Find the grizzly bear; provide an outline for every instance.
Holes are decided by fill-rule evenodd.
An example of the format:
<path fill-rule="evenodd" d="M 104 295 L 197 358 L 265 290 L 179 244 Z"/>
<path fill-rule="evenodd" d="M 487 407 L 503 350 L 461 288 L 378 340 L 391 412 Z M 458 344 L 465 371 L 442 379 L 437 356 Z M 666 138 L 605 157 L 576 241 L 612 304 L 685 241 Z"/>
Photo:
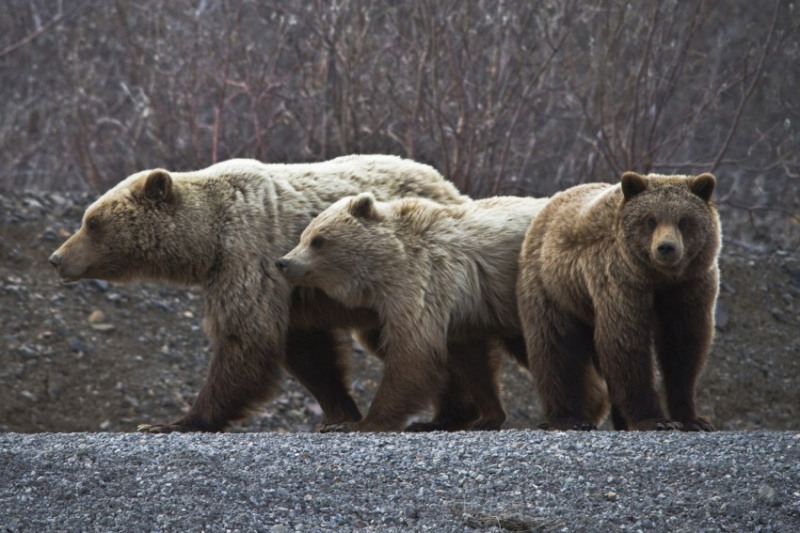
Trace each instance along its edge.
<path fill-rule="evenodd" d="M 358 422 L 346 421 L 327 428 L 334 431 L 395 431 L 402 428 L 410 416 L 441 396 L 448 376 L 461 375 L 463 385 L 473 392 L 481 409 L 481 416 L 472 429 L 499 429 L 506 417 L 498 392 L 496 349 L 501 346 L 521 361 L 525 360 L 515 294 L 519 254 L 528 226 L 545 201 L 531 198 L 499 197 L 458 205 L 441 205 L 426 199 L 412 198 L 381 202 L 368 192 L 339 201 L 315 218 L 303 233 L 298 246 L 276 263 L 282 274 L 294 285 L 317 288 L 350 309 L 371 309 L 378 314 L 380 337 L 372 340 L 382 353 L 384 367 L 381 381 L 366 416 Z M 448 350 L 448 341 L 490 343 L 496 348 L 487 351 L 481 349 L 465 355 L 464 351 Z"/>
<path fill-rule="evenodd" d="M 718 257 L 721 241 L 719 216 L 711 198 L 717 181 L 708 172 L 695 177 L 682 176 L 642 175 L 627 171 L 616 186 L 605 184 L 582 184 L 555 195 L 532 223 L 521 251 L 518 287 L 518 299 L 530 366 L 543 407 L 546 429 L 592 429 L 601 422 L 612 405 L 612 418 L 615 429 L 714 431 L 712 423 L 696 414 L 695 387 L 711 346 L 714 327 L 714 309 L 718 291 Z M 670 417 L 666 417 L 656 388 L 653 351 L 660 366 Z"/>
<path fill-rule="evenodd" d="M 359 308 L 347 308 L 313 289 L 293 289 L 275 268 L 275 261 L 298 243 L 302 231 L 315 216 L 338 199 L 367 190 L 382 199 L 410 196 L 426 197 L 439 202 L 457 204 L 471 201 L 431 167 L 393 156 L 355 155 L 312 164 L 264 164 L 254 160 L 229 160 L 195 172 L 170 172 L 160 169 L 139 172 L 124 180 L 87 208 L 81 227 L 49 259 L 65 282 L 89 278 L 117 281 L 144 279 L 199 285 L 204 291 L 204 326 L 213 343 L 213 355 L 207 378 L 188 414 L 170 424 L 142 425 L 141 430 L 153 432 L 194 431 L 221 431 L 231 422 L 246 415 L 248 409 L 274 395 L 284 365 L 317 399 L 328 423 L 359 420 L 361 415 L 346 385 L 349 329 L 363 329 L 366 336 L 377 323 L 375 312 Z M 465 412 L 475 411 L 475 406 L 458 405 Z M 469 400 L 462 392 L 458 398 Z"/>

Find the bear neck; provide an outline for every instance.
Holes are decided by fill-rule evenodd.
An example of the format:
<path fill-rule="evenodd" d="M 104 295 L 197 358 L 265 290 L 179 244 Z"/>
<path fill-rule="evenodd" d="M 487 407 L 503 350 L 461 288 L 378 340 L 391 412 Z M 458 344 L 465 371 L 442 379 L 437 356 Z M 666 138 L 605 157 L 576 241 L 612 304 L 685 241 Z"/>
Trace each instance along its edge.
<path fill-rule="evenodd" d="M 152 249 L 148 250 L 148 257 L 145 263 L 149 265 L 148 277 L 179 284 L 200 285 L 205 283 L 220 261 L 221 242 L 225 228 L 215 207 L 215 200 L 210 192 L 194 182 L 186 182 L 176 191 L 171 218 L 158 228 L 159 236 L 155 241 Z"/>

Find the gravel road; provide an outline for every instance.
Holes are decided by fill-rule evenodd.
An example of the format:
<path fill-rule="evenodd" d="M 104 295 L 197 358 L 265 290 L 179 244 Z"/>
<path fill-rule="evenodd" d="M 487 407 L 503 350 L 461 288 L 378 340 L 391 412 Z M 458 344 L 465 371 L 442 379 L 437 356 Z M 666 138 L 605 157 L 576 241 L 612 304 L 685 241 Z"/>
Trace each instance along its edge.
<path fill-rule="evenodd" d="M 548 433 L 523 429 L 490 433 L 327 435 L 309 433 L 277 434 L 156 435 L 122 434 L 0 434 L 0 531 L 258 531 L 276 533 L 295 531 L 644 531 L 800 531 L 800 432 L 722 432 L 711 434 L 653 433 Z"/>

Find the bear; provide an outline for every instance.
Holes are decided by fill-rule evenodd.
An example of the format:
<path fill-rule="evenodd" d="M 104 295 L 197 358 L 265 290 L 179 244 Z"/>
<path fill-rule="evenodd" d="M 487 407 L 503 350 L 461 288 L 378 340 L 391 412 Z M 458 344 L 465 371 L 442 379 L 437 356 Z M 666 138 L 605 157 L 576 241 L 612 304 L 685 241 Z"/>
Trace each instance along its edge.
<path fill-rule="evenodd" d="M 499 398 L 497 374 L 497 349 L 509 352 L 522 364 L 527 365 L 515 293 L 520 249 L 531 221 L 545 203 L 540 198 L 496 197 L 454 205 L 442 205 L 423 198 L 406 198 L 383 202 L 369 192 L 337 201 L 313 220 L 305 230 L 297 246 L 275 264 L 292 285 L 316 288 L 351 309 L 369 309 L 378 313 L 380 338 L 371 340 L 382 354 L 384 366 L 380 385 L 363 420 L 345 421 L 325 428 L 330 431 L 349 432 L 399 431 L 410 417 L 433 401 L 435 405 L 450 376 L 461 376 L 460 384 L 470 390 L 481 406 L 481 417 L 470 429 L 500 429 L 507 415 Z M 467 353 L 448 349 L 448 342 L 487 343 L 490 347 Z"/>
<path fill-rule="evenodd" d="M 188 413 L 170 424 L 142 424 L 140 431 L 157 433 L 224 430 L 230 423 L 246 416 L 249 409 L 274 395 L 284 367 L 319 401 L 327 423 L 358 420 L 362 417 L 346 386 L 351 329 L 363 329 L 366 337 L 377 322 L 377 314 L 364 309 L 346 308 L 318 291 L 291 287 L 275 268 L 275 261 L 295 246 L 308 223 L 336 200 L 367 190 L 382 199 L 409 196 L 425 197 L 437 202 L 459 204 L 471 201 L 432 167 L 391 155 L 350 155 L 319 163 L 268 164 L 246 159 L 233 159 L 192 172 L 172 172 L 162 169 L 142 171 L 127 177 L 87 208 L 80 229 L 49 257 L 64 283 L 90 278 L 119 282 L 140 279 L 201 286 L 204 298 L 204 327 L 211 340 L 213 354 L 204 383 Z M 464 417 L 478 407 L 453 403 L 452 418 Z M 452 387 L 463 401 L 469 401 L 455 382 Z"/>
<path fill-rule="evenodd" d="M 716 184 L 714 175 L 706 173 L 695 176 L 624 173 L 617 185 L 597 183 L 579 185 L 554 195 L 531 225 L 522 247 L 517 291 L 530 368 L 541 401 L 545 420 L 541 428 L 553 430 L 591 430 L 598 426 L 611 409 L 613 428 L 620 430 L 659 430 L 714 431 L 711 421 L 696 414 L 695 387 L 712 345 L 715 307 L 719 283 L 718 257 L 721 246 L 721 228 L 717 209 L 711 198 Z M 656 387 L 654 356 L 660 367 L 669 415 L 665 416 Z"/>

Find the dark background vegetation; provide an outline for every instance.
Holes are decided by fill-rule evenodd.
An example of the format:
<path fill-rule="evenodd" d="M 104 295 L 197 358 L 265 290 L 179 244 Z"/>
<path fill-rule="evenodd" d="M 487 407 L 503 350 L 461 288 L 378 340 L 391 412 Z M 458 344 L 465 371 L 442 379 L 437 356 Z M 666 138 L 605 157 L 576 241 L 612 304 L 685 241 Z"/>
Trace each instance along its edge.
<path fill-rule="evenodd" d="M 130 173 L 146 168 L 195 169 L 232 157 L 252 157 L 273 163 L 322 160 L 349 153 L 392 153 L 431 163 L 473 197 L 495 194 L 547 194 L 586 181 L 614 181 L 623 170 L 671 173 L 715 172 L 721 180 L 718 201 L 754 217 L 769 216 L 774 234 L 795 228 L 800 197 L 800 95 L 800 6 L 788 1 L 647 1 L 407 0 L 289 0 L 237 1 L 187 0 L 99 1 L 5 0 L 0 13 L 0 188 L 103 191 Z"/>

